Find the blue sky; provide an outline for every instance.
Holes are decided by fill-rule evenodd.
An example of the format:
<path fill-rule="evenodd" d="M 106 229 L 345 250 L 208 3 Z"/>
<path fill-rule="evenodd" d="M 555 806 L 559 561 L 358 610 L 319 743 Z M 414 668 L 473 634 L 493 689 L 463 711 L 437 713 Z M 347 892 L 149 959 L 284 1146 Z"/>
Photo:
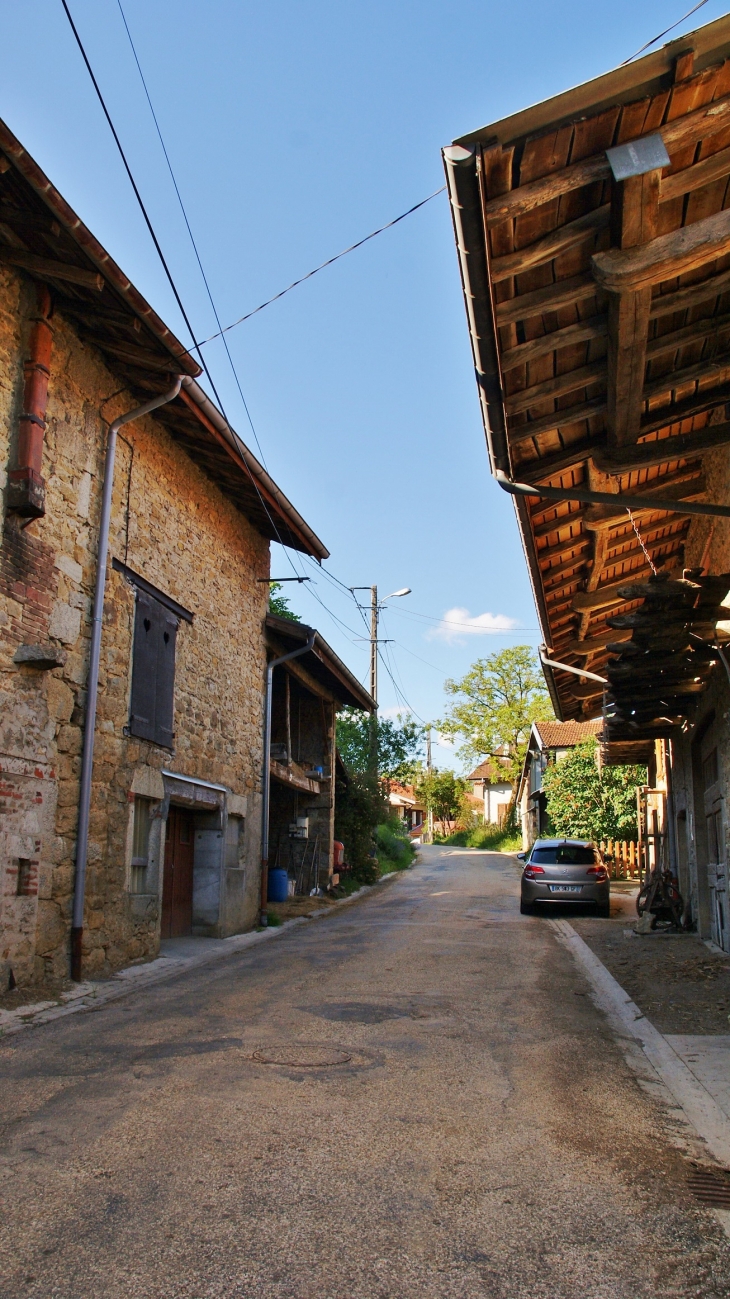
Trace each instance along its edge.
<path fill-rule="evenodd" d="M 577 0 L 515 0 L 508 5 L 468 0 L 247 1 L 122 0 L 220 316 L 226 324 L 443 184 L 439 149 L 453 138 L 609 69 L 685 12 L 680 0 L 614 0 L 609 10 Z M 444 708 L 443 679 L 464 673 L 475 658 L 511 643 L 537 643 L 537 624 L 511 503 L 489 478 L 447 201 L 444 195 L 227 335 L 267 468 L 332 552 L 328 567 L 346 585 L 378 584 L 382 595 L 408 584 L 413 595 L 392 602 L 381 631 L 399 689 L 422 720 L 436 719 Z M 182 339 L 186 334 L 58 0 L 28 0 L 3 6 L 3 74 L 0 113 L 104 245 Z M 174 195 L 115 0 L 68 0 L 198 337 L 216 328 Z M 296 569 L 313 575 L 311 587 L 289 585 L 294 608 L 318 628 L 360 678 L 367 679 L 366 631 L 350 597 L 295 556 Z M 234 428 L 257 450 L 225 352 L 215 343 L 207 349 L 214 380 Z M 437 620 L 452 609 L 492 615 L 526 630 L 497 635 L 455 626 L 445 635 Z M 381 666 L 379 700 L 386 711 L 399 705 L 398 694 Z M 723 5 L 711 0 L 677 32 L 722 15 Z M 274 546 L 273 575 L 291 575 L 288 557 Z M 454 763 L 447 750 L 434 750 L 437 761 Z"/>

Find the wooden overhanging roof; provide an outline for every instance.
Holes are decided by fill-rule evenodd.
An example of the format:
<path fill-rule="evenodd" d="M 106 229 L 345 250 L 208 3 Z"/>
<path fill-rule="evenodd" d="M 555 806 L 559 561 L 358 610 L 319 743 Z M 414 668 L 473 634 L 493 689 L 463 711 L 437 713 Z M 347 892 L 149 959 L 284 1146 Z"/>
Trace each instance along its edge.
<path fill-rule="evenodd" d="M 679 502 L 719 502 L 714 481 L 706 466 L 707 453 L 730 444 L 730 17 L 725 17 L 630 65 L 456 141 L 444 154 L 478 384 L 493 473 L 524 483 L 637 497 L 632 520 L 623 504 L 514 498 L 543 635 L 552 657 L 605 677 L 612 644 L 633 639 L 645 672 L 661 641 L 661 621 L 671 607 L 675 633 L 670 650 L 687 659 L 674 673 L 679 688 L 707 679 L 688 650 L 703 641 L 708 662 L 718 658 L 706 645 L 717 637 L 708 609 L 719 618 L 717 580 L 706 596 L 694 571 L 694 589 L 663 586 L 661 595 L 645 585 L 654 565 L 681 579 L 689 521 Z M 629 706 L 647 682 L 635 673 L 636 688 L 623 685 L 607 727 L 615 739 L 645 741 L 686 717 L 691 692 L 669 697 L 670 674 L 635 715 Z M 545 670 L 557 715 L 565 720 L 595 716 L 602 708 L 602 685 L 555 669 Z M 647 137 L 661 137 L 670 164 L 616 181 L 606 150 Z M 629 649 L 620 669 L 630 678 Z"/>
<path fill-rule="evenodd" d="M 202 370 L 58 192 L 6 125 L 0 120 L 0 263 L 17 268 L 50 285 L 57 309 L 73 324 L 81 339 L 101 352 L 107 365 L 134 395 L 143 400 L 170 387 L 176 374 L 190 377 L 178 398 L 154 413 L 173 437 L 264 536 L 319 559 L 328 557 L 327 550 L 195 381 Z"/>
<path fill-rule="evenodd" d="M 370 695 L 319 633 L 315 631 L 313 649 L 284 665 L 297 676 L 303 670 L 312 686 L 319 686 L 337 705 L 373 712 L 376 706 Z M 266 641 L 273 658 L 289 652 L 307 643 L 314 629 L 304 624 L 269 613 L 266 618 Z"/>

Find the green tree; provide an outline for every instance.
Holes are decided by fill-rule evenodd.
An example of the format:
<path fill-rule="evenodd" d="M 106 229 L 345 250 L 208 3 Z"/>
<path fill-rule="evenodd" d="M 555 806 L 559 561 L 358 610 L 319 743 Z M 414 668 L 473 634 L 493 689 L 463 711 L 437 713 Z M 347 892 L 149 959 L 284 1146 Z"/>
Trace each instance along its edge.
<path fill-rule="evenodd" d="M 423 730 L 409 715 L 399 715 L 396 720 L 376 717 L 374 721 L 377 745 L 377 770 L 380 777 L 412 783 L 420 767 L 419 757 L 423 743 Z M 371 717 L 354 709 L 343 709 L 337 716 L 337 747 L 348 770 L 352 772 L 369 770 L 371 765 Z"/>
<path fill-rule="evenodd" d="M 547 809 L 553 831 L 556 835 L 574 838 L 631 840 L 637 837 L 636 787 L 647 783 L 647 769 L 642 766 L 603 767 L 600 772 L 597 763 L 597 741 L 593 737 L 574 748 L 570 754 L 549 766 L 543 775 L 543 787 L 546 793 Z"/>
<path fill-rule="evenodd" d="M 296 613 L 291 610 L 287 596 L 279 594 L 283 589 L 282 583 L 275 581 L 270 581 L 269 606 L 269 612 L 276 615 L 290 620 L 296 622 L 301 622 L 300 617 Z"/>
<path fill-rule="evenodd" d="M 445 833 L 445 822 L 458 820 L 465 794 L 469 788 L 466 780 L 456 776 L 452 770 L 439 771 L 435 768 L 423 775 L 416 785 L 417 793 L 441 825 L 442 833 Z"/>
<path fill-rule="evenodd" d="M 459 754 L 469 764 L 484 757 L 509 758 L 507 772 L 515 790 L 517 785 L 533 721 L 549 719 L 554 716 L 538 658 L 528 645 L 507 648 L 476 661 L 460 681 L 446 680 L 444 689 L 455 701 L 438 725 L 442 734 L 463 739 Z"/>

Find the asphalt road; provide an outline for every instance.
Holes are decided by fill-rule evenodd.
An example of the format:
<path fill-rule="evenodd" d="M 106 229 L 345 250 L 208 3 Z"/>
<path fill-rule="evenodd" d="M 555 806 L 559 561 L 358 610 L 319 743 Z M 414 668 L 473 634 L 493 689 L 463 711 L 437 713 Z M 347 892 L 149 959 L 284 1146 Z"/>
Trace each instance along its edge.
<path fill-rule="evenodd" d="M 730 1296 L 730 1248 L 714 1214 L 691 1201 L 684 1187 L 688 1169 L 671 1111 L 635 1081 L 584 982 L 546 920 L 518 916 L 515 865 L 498 855 L 429 848 L 413 871 L 325 919 L 306 922 L 263 944 L 95 1011 L 23 1032 L 0 1044 L 2 1135 L 0 1296 L 69 1299 L 386 1299 L 634 1299 L 638 1296 Z"/>

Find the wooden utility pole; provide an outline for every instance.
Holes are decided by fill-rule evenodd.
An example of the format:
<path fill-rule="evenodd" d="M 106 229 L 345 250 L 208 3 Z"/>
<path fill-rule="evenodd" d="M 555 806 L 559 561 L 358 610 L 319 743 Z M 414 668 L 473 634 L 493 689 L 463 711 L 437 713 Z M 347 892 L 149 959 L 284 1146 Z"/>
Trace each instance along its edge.
<path fill-rule="evenodd" d="M 370 587 L 371 593 L 371 636 L 370 641 L 371 647 L 370 670 L 370 695 L 377 702 L 377 665 L 378 643 L 378 612 L 377 585 Z"/>
<path fill-rule="evenodd" d="M 431 805 L 431 801 L 430 780 L 427 780 L 428 797 L 427 816 L 427 828 L 428 842 L 433 844 L 433 813 Z M 427 739 L 427 776 L 430 777 L 432 767 L 431 744 L 431 728 L 429 725 Z"/>

